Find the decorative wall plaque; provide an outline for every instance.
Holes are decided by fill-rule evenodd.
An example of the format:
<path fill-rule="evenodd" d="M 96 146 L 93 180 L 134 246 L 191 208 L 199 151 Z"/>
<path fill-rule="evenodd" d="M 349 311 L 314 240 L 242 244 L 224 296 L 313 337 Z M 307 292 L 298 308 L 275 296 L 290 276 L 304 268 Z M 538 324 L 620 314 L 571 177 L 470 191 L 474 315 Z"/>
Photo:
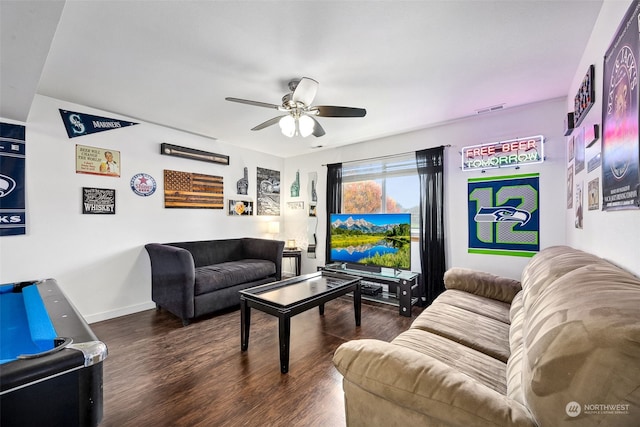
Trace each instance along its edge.
<path fill-rule="evenodd" d="M 225 165 L 229 165 L 229 156 L 199 150 L 165 143 L 161 143 L 161 154 L 166 155 L 185 158 L 189 159 L 221 164 Z"/>

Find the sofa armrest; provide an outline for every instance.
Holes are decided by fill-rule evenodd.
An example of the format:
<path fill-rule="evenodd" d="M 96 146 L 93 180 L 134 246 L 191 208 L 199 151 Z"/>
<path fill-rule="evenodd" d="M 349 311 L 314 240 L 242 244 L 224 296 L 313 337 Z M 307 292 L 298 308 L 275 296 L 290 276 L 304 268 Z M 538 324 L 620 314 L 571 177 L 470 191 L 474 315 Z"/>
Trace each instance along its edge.
<path fill-rule="evenodd" d="M 182 248 L 156 243 L 151 243 L 144 246 L 150 256 L 152 279 L 152 299 L 156 304 L 179 316 L 185 322 L 194 317 L 195 267 L 193 258 L 190 252 Z"/>
<path fill-rule="evenodd" d="M 444 281 L 446 289 L 456 289 L 508 303 L 511 303 L 516 294 L 521 290 L 521 282 L 508 278 L 498 276 L 488 273 L 471 269 L 463 268 L 451 268 L 444 273 Z"/>
<path fill-rule="evenodd" d="M 252 259 L 260 259 L 272 261 L 276 266 L 276 279 L 281 281 L 282 275 L 282 256 L 285 242 L 283 241 L 254 238 L 243 238 L 243 251 L 245 258 Z"/>
<path fill-rule="evenodd" d="M 480 383 L 435 358 L 410 349 L 382 341 L 367 339 L 349 341 L 341 345 L 334 354 L 333 362 L 346 381 L 353 383 L 362 389 L 378 397 L 388 401 L 408 411 L 414 411 L 436 420 L 438 425 L 458 426 L 462 427 L 473 426 L 535 426 L 535 422 L 526 408 L 519 403 Z M 400 419 L 398 425 L 405 424 Z"/>

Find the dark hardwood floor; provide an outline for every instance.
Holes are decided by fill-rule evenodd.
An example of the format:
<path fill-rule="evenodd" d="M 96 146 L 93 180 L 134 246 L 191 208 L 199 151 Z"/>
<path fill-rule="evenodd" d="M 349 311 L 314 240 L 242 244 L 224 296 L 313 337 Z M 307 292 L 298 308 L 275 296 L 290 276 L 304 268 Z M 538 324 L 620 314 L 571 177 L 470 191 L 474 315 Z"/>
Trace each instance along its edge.
<path fill-rule="evenodd" d="M 92 324 L 93 331 L 108 347 L 109 354 L 104 363 L 104 408 L 103 427 L 188 426 L 345 426 L 342 378 L 332 364 L 332 355 L 340 344 L 351 339 L 376 338 L 389 341 L 410 325 L 413 318 L 399 316 L 396 307 L 367 303 L 362 305 L 362 326 L 355 326 L 352 298 L 343 297 L 326 304 L 324 317 L 315 309 L 293 317 L 291 323 L 290 369 L 288 374 L 280 374 L 279 363 L 277 318 L 253 309 L 248 352 L 240 351 L 240 311 L 236 309 L 198 320 L 184 328 L 178 318 L 163 310 L 151 310 Z M 414 316 L 422 309 L 414 307 Z"/>

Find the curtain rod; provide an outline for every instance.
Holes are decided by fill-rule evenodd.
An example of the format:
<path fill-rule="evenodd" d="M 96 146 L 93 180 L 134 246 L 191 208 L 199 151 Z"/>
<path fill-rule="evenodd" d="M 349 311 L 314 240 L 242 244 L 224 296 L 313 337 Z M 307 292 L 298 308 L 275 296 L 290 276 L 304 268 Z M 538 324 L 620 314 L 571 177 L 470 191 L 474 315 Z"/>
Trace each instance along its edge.
<path fill-rule="evenodd" d="M 415 151 L 408 151 L 410 152 L 406 152 L 393 154 L 382 156 L 374 157 L 363 159 L 339 162 L 344 164 L 349 163 L 365 161 L 370 160 L 376 160 L 394 157 L 411 154 L 415 154 Z M 451 143 L 447 145 L 441 145 L 440 147 L 448 148 L 451 147 Z M 320 166 L 327 166 L 327 164 L 323 164 Z M 434 148 L 438 148 L 436 147 L 431 147 Z"/>

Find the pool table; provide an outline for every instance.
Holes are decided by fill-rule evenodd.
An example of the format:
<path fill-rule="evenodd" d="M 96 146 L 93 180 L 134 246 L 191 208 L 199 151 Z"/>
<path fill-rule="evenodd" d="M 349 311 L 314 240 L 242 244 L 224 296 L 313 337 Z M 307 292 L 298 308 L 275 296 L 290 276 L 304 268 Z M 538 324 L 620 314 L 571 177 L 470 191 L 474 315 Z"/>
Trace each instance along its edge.
<path fill-rule="evenodd" d="M 19 426 L 97 426 L 102 419 L 103 407 L 103 362 L 107 355 L 107 346 L 97 339 L 88 324 L 62 292 L 55 279 L 40 280 L 0 285 L 0 425 L 4 427 Z"/>

